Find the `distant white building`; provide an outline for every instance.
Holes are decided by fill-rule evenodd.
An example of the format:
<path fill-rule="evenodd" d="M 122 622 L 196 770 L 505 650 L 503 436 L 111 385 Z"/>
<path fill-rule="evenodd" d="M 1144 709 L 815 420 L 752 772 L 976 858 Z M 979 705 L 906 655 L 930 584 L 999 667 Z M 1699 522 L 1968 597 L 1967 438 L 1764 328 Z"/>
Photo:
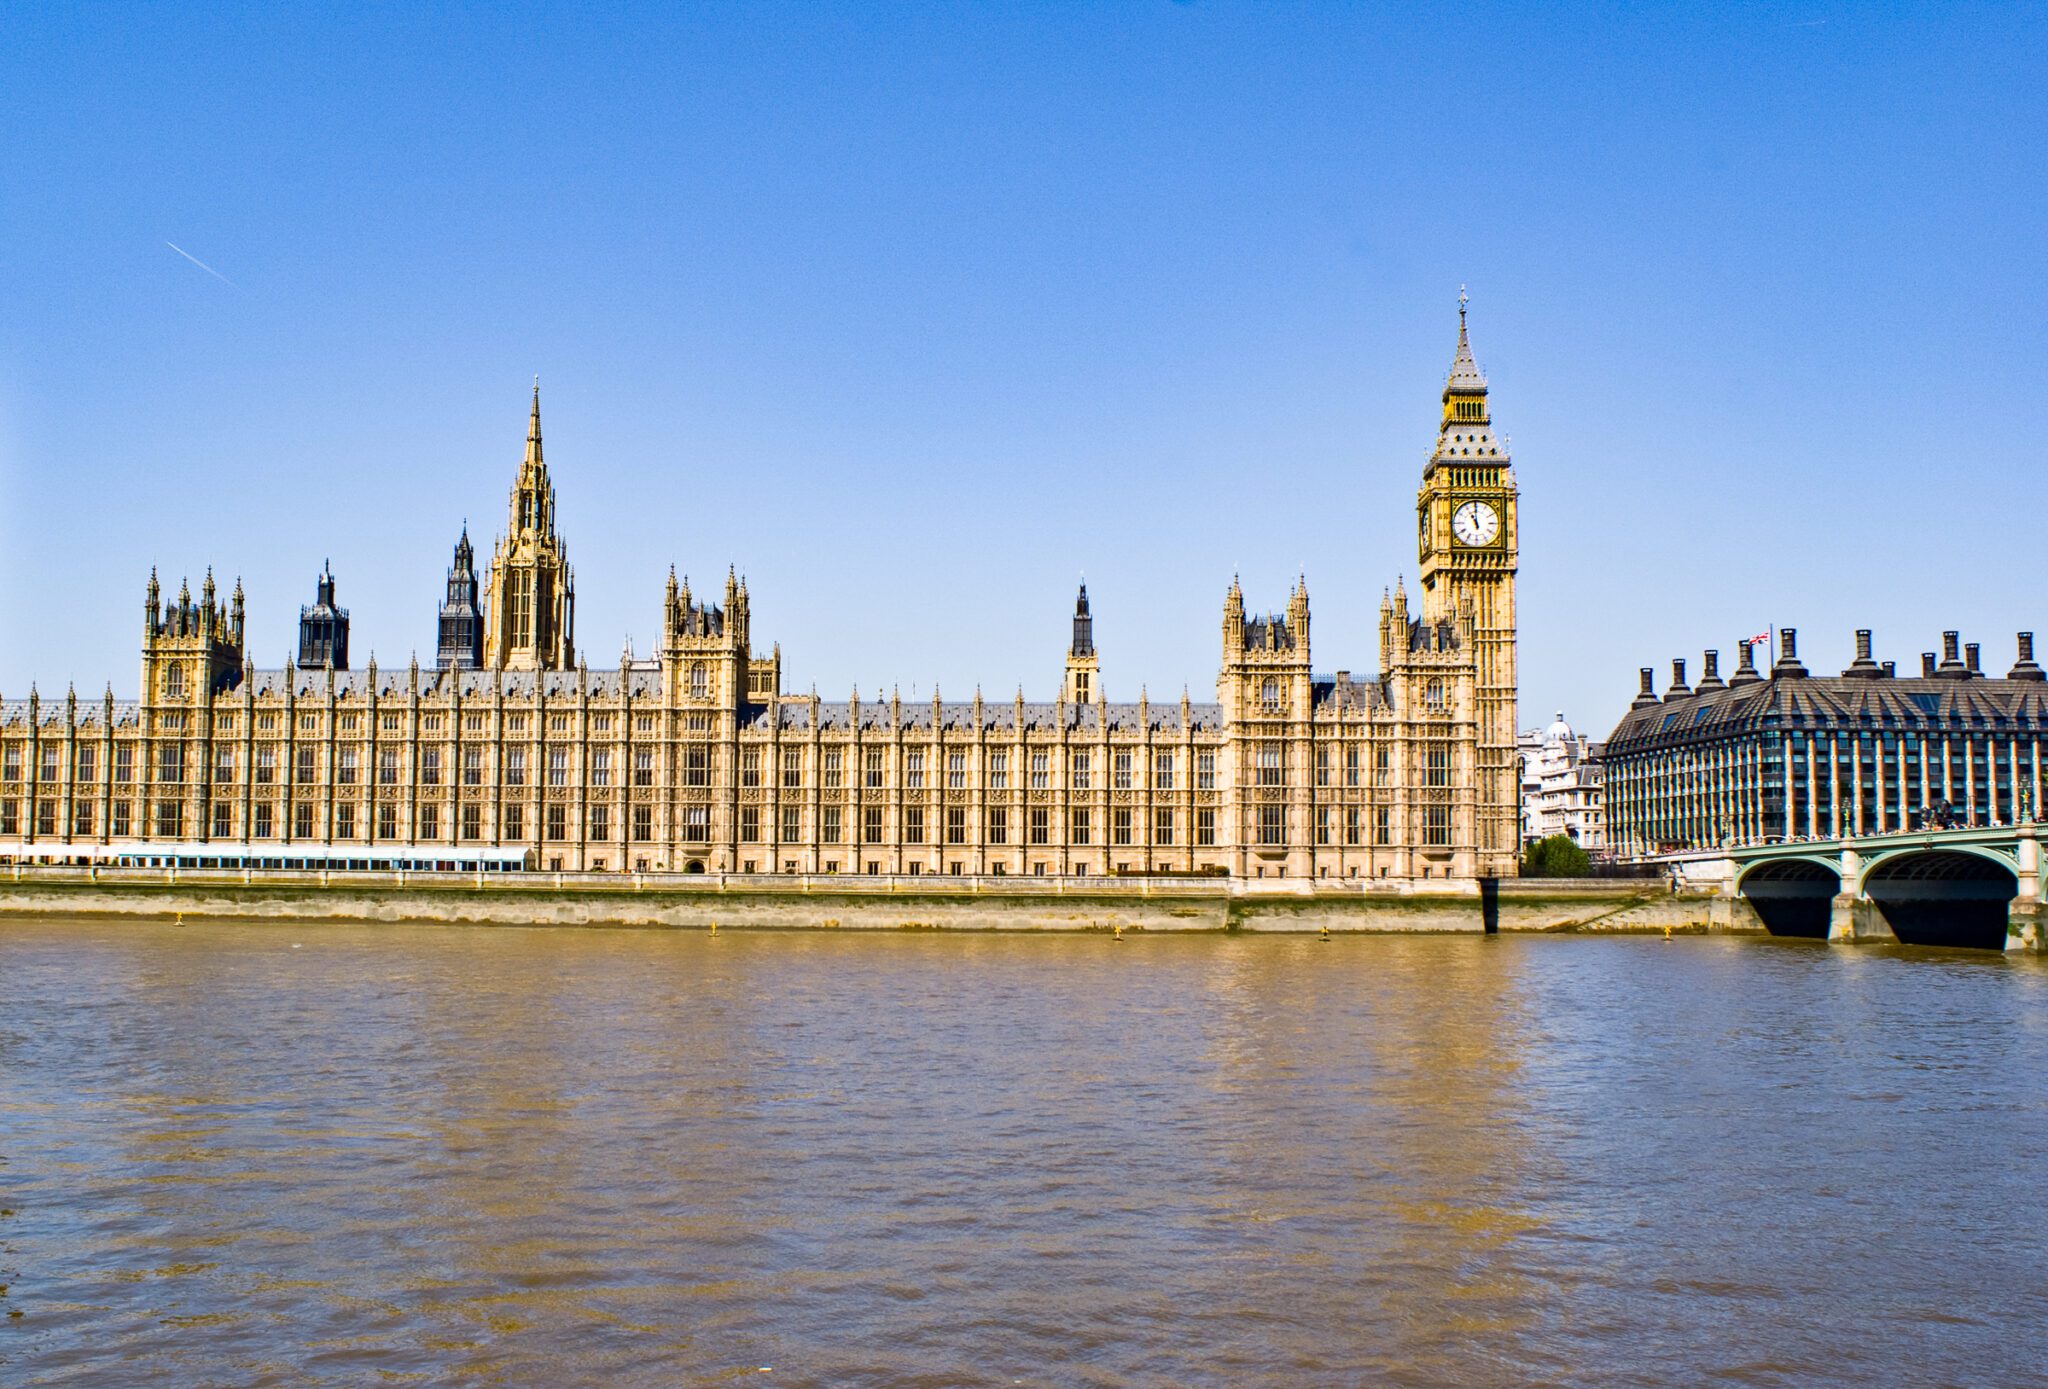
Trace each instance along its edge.
<path fill-rule="evenodd" d="M 1568 835 L 1590 854 L 1604 853 L 1607 844 L 1602 789 L 1601 746 L 1576 733 L 1560 713 L 1546 729 L 1526 731 L 1518 736 L 1521 834 L 1525 844 L 1560 834 Z"/>

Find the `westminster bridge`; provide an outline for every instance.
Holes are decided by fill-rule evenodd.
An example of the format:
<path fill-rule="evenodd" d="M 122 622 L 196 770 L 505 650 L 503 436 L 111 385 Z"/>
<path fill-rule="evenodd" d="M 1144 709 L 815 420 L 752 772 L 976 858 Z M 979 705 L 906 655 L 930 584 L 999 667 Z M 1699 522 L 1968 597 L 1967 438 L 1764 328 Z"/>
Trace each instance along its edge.
<path fill-rule="evenodd" d="M 1842 941 L 1895 941 L 1914 944 L 2038 950 L 2042 948 L 2040 826 L 2029 824 L 1944 829 L 1759 844 L 1722 850 L 1735 893 L 1748 902 L 1772 934 Z"/>

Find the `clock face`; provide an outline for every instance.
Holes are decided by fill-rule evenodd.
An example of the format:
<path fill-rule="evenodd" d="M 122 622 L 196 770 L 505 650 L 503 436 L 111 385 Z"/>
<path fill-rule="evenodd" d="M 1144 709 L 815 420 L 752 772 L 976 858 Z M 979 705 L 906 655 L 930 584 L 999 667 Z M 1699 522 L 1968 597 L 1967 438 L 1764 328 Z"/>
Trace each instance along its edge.
<path fill-rule="evenodd" d="M 1500 533 L 1500 517 L 1495 508 L 1487 502 L 1469 501 L 1457 508 L 1452 517 L 1452 533 L 1461 544 L 1473 547 L 1484 546 L 1493 542 Z"/>

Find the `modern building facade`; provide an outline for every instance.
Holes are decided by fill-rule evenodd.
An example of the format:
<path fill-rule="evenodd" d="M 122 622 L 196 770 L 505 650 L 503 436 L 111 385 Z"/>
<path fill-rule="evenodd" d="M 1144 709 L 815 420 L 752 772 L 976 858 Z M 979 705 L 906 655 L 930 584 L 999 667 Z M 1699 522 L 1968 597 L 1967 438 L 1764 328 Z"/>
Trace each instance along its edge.
<path fill-rule="evenodd" d="M 831 700 L 787 690 L 781 648 L 753 642 L 749 585 L 730 569 L 719 591 L 701 596 L 670 569 L 655 652 L 594 670 L 574 645 L 574 585 L 543 454 L 538 388 L 503 535 L 480 593 L 465 528 L 440 605 L 436 666 L 257 669 L 247 656 L 241 589 L 223 610 L 211 586 L 164 606 L 153 575 L 145 604 L 140 698 L 0 702 L 0 858 L 141 857 L 205 863 L 444 862 L 474 848 L 506 852 L 536 871 L 1069 875 L 1165 872 L 1322 879 L 1511 876 L 1520 846 L 1514 729 L 1518 491 L 1467 339 L 1462 300 L 1458 346 L 1417 499 L 1421 592 L 1414 608 L 1402 584 L 1381 598 L 1377 676 L 1318 673 L 1312 661 L 1308 583 L 1297 578 L 1281 611 L 1254 613 L 1235 578 L 1224 595 L 1215 699 L 1109 701 L 1086 588 L 1078 597 L 1058 697 L 904 701 L 892 690 Z"/>
<path fill-rule="evenodd" d="M 1606 841 L 1601 760 L 1602 746 L 1573 730 L 1560 711 L 1548 728 L 1525 731 L 1519 740 L 1522 835 L 1525 846 L 1558 835 L 1567 836 L 1592 855 L 1605 854 Z"/>
<path fill-rule="evenodd" d="M 1660 697 L 1646 667 L 1634 704 L 1606 742 L 1602 755 L 1610 842 L 1620 855 L 1637 858 L 1721 847 L 1950 826 L 2008 824 L 2043 804 L 2043 738 L 2048 735 L 2048 683 L 2033 656 L 2032 633 L 2019 633 L 2017 663 L 2000 679 L 1982 671 L 1978 645 L 1946 631 L 1941 653 L 1923 652 L 1918 673 L 1901 677 L 1892 662 L 1873 659 L 1870 630 L 1856 632 L 1856 657 L 1839 676 L 1811 675 L 1797 656 L 1796 631 L 1787 628 L 1768 675 L 1755 668 L 1751 643 L 1740 644 L 1738 669 L 1723 681 L 1716 652 L 1707 651 L 1699 685 L 1687 684 L 1684 660 L 1673 661 L 1671 684 Z"/>

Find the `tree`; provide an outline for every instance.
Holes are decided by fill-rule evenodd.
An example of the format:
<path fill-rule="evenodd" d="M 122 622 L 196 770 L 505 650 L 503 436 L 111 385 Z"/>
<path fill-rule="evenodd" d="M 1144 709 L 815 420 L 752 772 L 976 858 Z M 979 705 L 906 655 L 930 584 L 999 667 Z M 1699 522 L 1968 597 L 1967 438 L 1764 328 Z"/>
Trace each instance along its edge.
<path fill-rule="evenodd" d="M 1574 878 L 1590 876 L 1591 862 L 1585 850 L 1568 835 L 1558 834 L 1533 843 L 1526 847 L 1521 870 L 1522 876 L 1534 878 Z"/>

